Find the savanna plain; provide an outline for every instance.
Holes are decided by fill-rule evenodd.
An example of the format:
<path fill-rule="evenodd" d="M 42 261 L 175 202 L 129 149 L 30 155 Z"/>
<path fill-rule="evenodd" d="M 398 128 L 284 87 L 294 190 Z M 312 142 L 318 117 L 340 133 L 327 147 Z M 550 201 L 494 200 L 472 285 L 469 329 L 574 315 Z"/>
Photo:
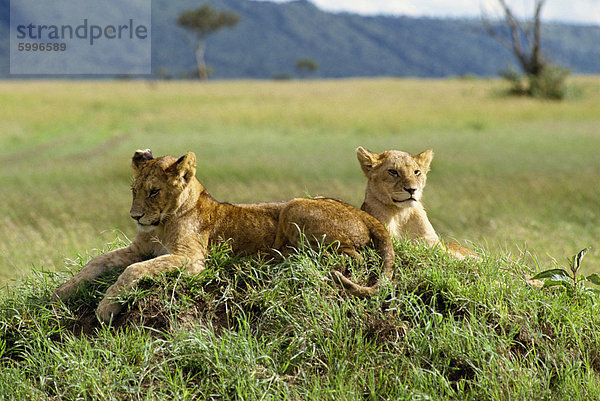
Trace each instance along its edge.
<path fill-rule="evenodd" d="M 570 256 L 591 245 L 582 263 L 583 274 L 600 273 L 600 77 L 572 77 L 570 96 L 561 102 L 509 97 L 502 81 L 478 79 L 417 80 L 405 79 L 366 79 L 310 81 L 236 81 L 203 83 L 180 81 L 0 81 L 0 279 L 5 285 L 0 311 L 0 394 L 7 399 L 370 399 L 501 400 L 600 399 L 600 320 L 598 295 L 558 288 L 542 289 L 528 281 L 537 271 L 568 266 Z M 129 215 L 131 173 L 130 158 L 136 149 L 152 148 L 154 155 L 197 153 L 197 177 L 218 201 L 253 202 L 322 195 L 361 205 L 366 183 L 354 154 L 359 145 L 376 152 L 393 149 L 417 153 L 428 148 L 436 152 L 423 199 L 431 222 L 443 239 L 459 242 L 477 251 L 483 259 L 460 261 L 418 244 L 396 242 L 396 278 L 371 299 L 352 299 L 321 278 L 342 261 L 324 250 L 302 249 L 279 264 L 258 258 L 232 258 L 225 247 L 213 250 L 205 273 L 193 278 L 179 271 L 148 279 L 121 300 L 128 306 L 113 328 L 97 325 L 93 311 L 114 274 L 91 283 L 66 302 L 52 300 L 52 290 L 94 255 L 128 241 L 136 232 Z M 365 279 L 356 268 L 356 280 Z"/>
<path fill-rule="evenodd" d="M 560 103 L 502 96 L 503 82 L 479 80 L 354 80 L 303 82 L 220 82 L 205 84 L 185 82 L 0 82 L 0 183 L 0 277 L 4 280 L 28 273 L 32 266 L 48 270 L 63 270 L 65 258 L 97 248 L 114 239 L 116 229 L 131 238 L 136 229 L 128 215 L 131 154 L 138 148 L 151 148 L 155 155 L 179 155 L 191 150 L 198 154 L 198 178 L 217 200 L 232 202 L 270 201 L 308 195 L 334 196 L 360 207 L 366 185 L 353 150 L 360 145 L 374 151 L 394 149 L 416 153 L 429 148 L 435 152 L 424 200 L 432 224 L 444 238 L 466 242 L 493 254 L 526 255 L 546 267 L 561 264 L 577 250 L 593 245 L 584 268 L 600 272 L 597 242 L 600 237 L 600 184 L 600 79 L 579 77 L 574 80 L 579 95 Z"/>

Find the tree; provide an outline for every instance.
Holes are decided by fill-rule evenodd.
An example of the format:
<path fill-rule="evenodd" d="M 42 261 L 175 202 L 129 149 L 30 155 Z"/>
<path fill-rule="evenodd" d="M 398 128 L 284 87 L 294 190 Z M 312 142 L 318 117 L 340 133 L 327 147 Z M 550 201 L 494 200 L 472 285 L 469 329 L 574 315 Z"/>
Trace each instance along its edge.
<path fill-rule="evenodd" d="M 305 58 L 303 59 L 298 59 L 296 63 L 296 69 L 299 74 L 304 77 L 317 71 L 319 67 L 318 63 L 311 59 Z"/>
<path fill-rule="evenodd" d="M 561 98 L 565 95 L 564 83 L 569 71 L 550 63 L 545 59 L 541 49 L 542 41 L 542 30 L 541 13 L 546 0 L 535 0 L 534 7 L 534 14 L 532 20 L 526 21 L 519 20 L 505 0 L 498 0 L 504 15 L 504 24 L 494 24 L 484 16 L 483 22 L 489 35 L 498 40 L 513 53 L 518 62 L 520 67 L 528 82 L 524 86 L 521 75 L 513 70 L 503 71 L 502 75 L 513 83 L 515 92 L 536 96 L 554 98 Z"/>
<path fill-rule="evenodd" d="M 204 59 L 205 47 L 205 41 L 207 36 L 225 27 L 233 27 L 238 23 L 240 16 L 235 13 L 226 11 L 222 12 L 214 10 L 210 5 L 206 4 L 196 9 L 186 11 L 178 16 L 177 23 L 184 28 L 195 33 L 198 40 L 198 45 L 195 52 L 199 79 L 206 80 L 208 77 L 207 67 Z"/>

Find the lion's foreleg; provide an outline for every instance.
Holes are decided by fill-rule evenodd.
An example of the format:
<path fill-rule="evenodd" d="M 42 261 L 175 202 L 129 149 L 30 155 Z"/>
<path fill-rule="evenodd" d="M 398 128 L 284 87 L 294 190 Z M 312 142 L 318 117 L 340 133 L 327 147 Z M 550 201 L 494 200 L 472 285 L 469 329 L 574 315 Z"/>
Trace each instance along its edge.
<path fill-rule="evenodd" d="M 55 295 L 62 299 L 67 298 L 80 287 L 82 283 L 93 280 L 102 274 L 116 268 L 121 268 L 143 260 L 142 256 L 138 248 L 134 243 L 129 246 L 114 250 L 93 258 L 74 276 L 55 290 Z"/>
<path fill-rule="evenodd" d="M 174 270 L 185 266 L 190 272 L 197 273 L 203 269 L 204 263 L 204 259 L 199 259 L 193 262 L 186 256 L 168 254 L 152 259 L 143 262 L 135 263 L 127 267 L 115 283 L 106 292 L 105 297 L 99 304 L 97 310 L 97 317 L 102 322 L 108 322 L 121 311 L 122 306 L 116 299 L 121 292 L 133 288 L 142 277 L 155 275 L 160 273 Z"/>

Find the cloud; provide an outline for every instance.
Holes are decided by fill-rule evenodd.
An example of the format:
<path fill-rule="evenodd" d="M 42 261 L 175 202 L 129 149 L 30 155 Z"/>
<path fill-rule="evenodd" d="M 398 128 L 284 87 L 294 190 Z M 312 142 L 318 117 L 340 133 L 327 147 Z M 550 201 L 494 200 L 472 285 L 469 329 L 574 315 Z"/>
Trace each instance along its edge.
<path fill-rule="evenodd" d="M 383 14 L 438 17 L 465 17 L 478 18 L 484 9 L 491 16 L 501 16 L 502 12 L 497 0 L 309 0 L 319 7 L 327 11 L 340 12 L 344 11 L 370 15 Z M 600 25 L 600 0 L 547 0 L 543 9 L 542 18 L 547 21 L 555 21 L 570 22 Z M 528 17 L 533 14 L 535 0 L 506 0 L 518 16 Z M 280 2 L 289 0 L 274 0 Z"/>
<path fill-rule="evenodd" d="M 547 3 L 543 12 L 543 18 L 550 20 L 572 22 L 580 22 L 600 25 L 600 0 L 579 0 L 568 2 L 554 0 Z"/>
<path fill-rule="evenodd" d="M 414 3 L 416 2 L 409 0 L 325 0 L 312 0 L 312 2 L 322 9 L 337 12 L 344 11 L 348 11 L 371 15 L 378 14 L 409 15 L 420 15 L 420 9 Z"/>
<path fill-rule="evenodd" d="M 498 9 L 497 4 L 497 0 L 311 0 L 314 4 L 323 9 L 331 11 L 346 11 L 355 12 L 363 14 L 386 14 L 420 16 L 456 17 L 473 16 L 480 16 L 482 4 L 486 9 Z"/>

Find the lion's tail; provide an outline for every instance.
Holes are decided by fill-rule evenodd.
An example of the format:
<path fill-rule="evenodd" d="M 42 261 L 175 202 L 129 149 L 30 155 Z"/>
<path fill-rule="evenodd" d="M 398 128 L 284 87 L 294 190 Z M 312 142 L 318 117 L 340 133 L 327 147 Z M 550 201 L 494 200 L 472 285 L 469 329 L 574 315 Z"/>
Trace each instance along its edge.
<path fill-rule="evenodd" d="M 393 274 L 393 267 L 395 258 L 392 240 L 384 226 L 377 220 L 366 212 L 364 212 L 365 223 L 370 231 L 370 235 L 376 250 L 382 260 L 382 270 L 381 274 L 391 281 Z M 363 298 L 377 294 L 380 282 L 381 275 L 373 285 L 369 286 L 362 286 L 353 282 L 338 271 L 334 271 L 333 274 L 334 279 L 345 288 L 347 292 L 354 296 Z"/>

